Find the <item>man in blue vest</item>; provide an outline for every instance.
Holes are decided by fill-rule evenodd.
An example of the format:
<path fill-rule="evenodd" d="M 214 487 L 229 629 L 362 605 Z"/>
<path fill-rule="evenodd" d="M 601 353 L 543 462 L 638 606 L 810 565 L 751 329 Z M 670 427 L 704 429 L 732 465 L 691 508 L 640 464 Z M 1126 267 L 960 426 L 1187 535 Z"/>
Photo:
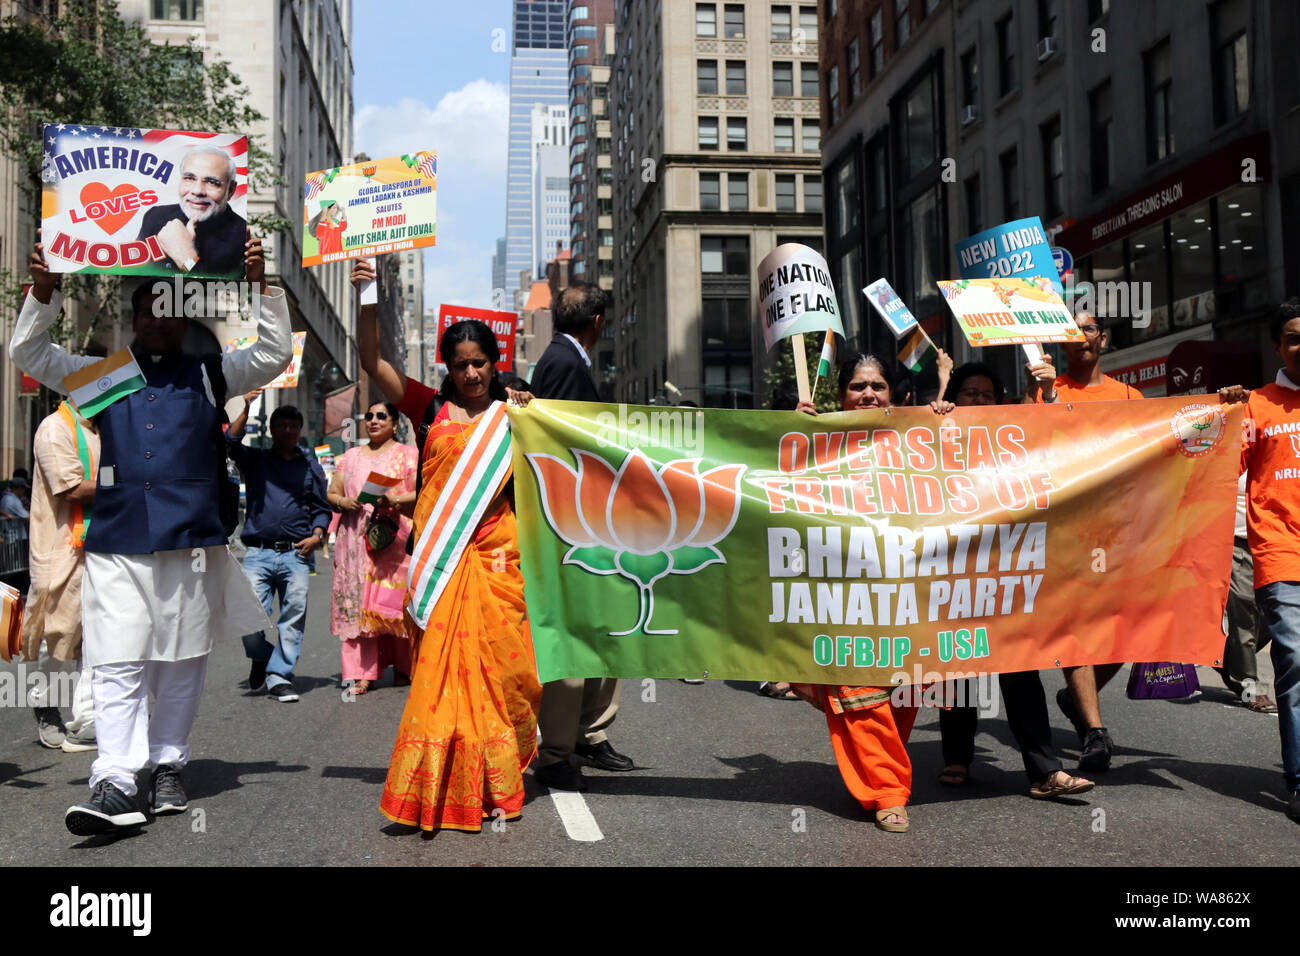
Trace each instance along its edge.
<path fill-rule="evenodd" d="M 154 814 L 177 813 L 188 808 L 180 772 L 190 758 L 189 738 L 203 685 L 207 656 L 216 637 L 241 635 L 270 625 L 250 585 L 229 552 L 220 514 L 220 487 L 226 476 L 222 408 L 229 389 L 239 394 L 267 383 L 288 365 L 293 352 L 284 291 L 267 289 L 260 239 L 246 240 L 244 265 L 258 315 L 258 339 L 251 348 L 203 358 L 185 354 L 181 348 L 188 326 L 182 301 L 165 310 L 149 279 L 131 296 L 135 340 L 131 348 L 146 385 L 117 399 L 94 416 L 102 440 L 93 517 L 86 537 L 83 588 L 83 666 L 94 667 L 93 693 L 99 754 L 91 769 L 91 800 L 67 809 L 64 824 L 77 836 L 128 831 L 147 822 L 137 803 L 135 773 L 153 763 L 150 808 Z M 67 376 L 100 360 L 96 357 L 69 354 L 51 342 L 48 333 L 63 304 L 38 242 L 30 261 L 33 284 L 20 313 L 8 354 L 16 366 L 58 393 Z M 155 697 L 154 714 L 148 714 L 148 695 Z"/>

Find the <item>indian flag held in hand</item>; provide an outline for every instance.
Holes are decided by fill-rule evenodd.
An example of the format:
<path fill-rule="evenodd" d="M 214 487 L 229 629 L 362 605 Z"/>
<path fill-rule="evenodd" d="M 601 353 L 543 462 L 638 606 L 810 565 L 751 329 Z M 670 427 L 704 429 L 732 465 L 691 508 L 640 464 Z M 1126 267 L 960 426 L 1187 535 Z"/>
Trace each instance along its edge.
<path fill-rule="evenodd" d="M 401 479 L 372 471 L 366 479 L 361 491 L 356 498 L 359 503 L 374 503 L 401 483 Z"/>
<path fill-rule="evenodd" d="M 145 387 L 147 383 L 139 366 L 128 347 L 63 378 L 63 383 L 71 401 L 83 417 L 89 419 L 114 402 Z"/>
<path fill-rule="evenodd" d="M 902 340 L 902 345 L 898 354 L 899 362 L 915 373 L 919 373 L 928 361 L 937 355 L 937 350 L 924 331 L 918 323 Z"/>

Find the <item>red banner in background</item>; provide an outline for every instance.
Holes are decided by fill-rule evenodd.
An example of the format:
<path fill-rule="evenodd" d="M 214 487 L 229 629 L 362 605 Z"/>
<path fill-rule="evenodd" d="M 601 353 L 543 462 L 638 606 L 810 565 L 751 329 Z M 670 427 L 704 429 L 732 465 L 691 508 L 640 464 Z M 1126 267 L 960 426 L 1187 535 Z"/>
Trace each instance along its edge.
<path fill-rule="evenodd" d="M 495 367 L 502 372 L 514 372 L 515 338 L 518 318 L 515 312 L 510 312 L 443 304 L 440 309 L 439 318 L 439 361 L 441 362 L 440 344 L 442 335 L 453 323 L 464 320 L 476 320 L 488 325 L 497 337 L 500 358 Z"/>

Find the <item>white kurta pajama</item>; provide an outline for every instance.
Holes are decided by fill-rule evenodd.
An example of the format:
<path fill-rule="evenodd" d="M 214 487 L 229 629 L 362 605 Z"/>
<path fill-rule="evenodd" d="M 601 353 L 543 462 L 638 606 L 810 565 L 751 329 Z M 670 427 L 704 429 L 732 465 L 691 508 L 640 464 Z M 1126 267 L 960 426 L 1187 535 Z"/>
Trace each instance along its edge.
<path fill-rule="evenodd" d="M 99 754 L 92 768 L 90 787 L 106 779 L 129 796 L 136 794 L 135 773 L 150 763 L 185 764 L 189 758 L 188 736 L 197 711 L 208 654 L 215 639 L 238 636 L 272 626 L 247 579 L 225 545 L 129 555 L 87 552 L 83 584 L 83 662 L 94 669 L 95 720 Z M 256 343 L 250 348 L 223 354 L 221 364 L 228 395 L 241 394 L 266 384 L 287 366 L 292 357 L 291 331 L 283 290 L 273 289 L 262 295 Z M 27 295 L 8 351 L 13 364 L 55 391 L 65 394 L 62 379 L 100 358 L 71 354 L 49 342 L 48 329 L 59 313 L 63 297 L 56 290 L 48 306 Z M 156 697 L 153 719 L 147 715 L 147 694 Z"/>

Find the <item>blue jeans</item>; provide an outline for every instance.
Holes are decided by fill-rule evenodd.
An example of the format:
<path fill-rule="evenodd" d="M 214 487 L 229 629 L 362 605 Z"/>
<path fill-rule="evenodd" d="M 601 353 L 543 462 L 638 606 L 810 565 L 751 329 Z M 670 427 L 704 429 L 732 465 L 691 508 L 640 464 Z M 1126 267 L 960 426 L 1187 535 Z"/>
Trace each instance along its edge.
<path fill-rule="evenodd" d="M 1280 581 L 1266 585 L 1255 592 L 1256 600 L 1272 634 L 1271 655 L 1274 668 L 1275 700 L 1278 706 L 1284 776 L 1289 791 L 1300 790 L 1300 581 Z"/>
<path fill-rule="evenodd" d="M 280 600 L 279 641 L 273 648 L 262 632 L 244 635 L 243 640 L 246 655 L 251 661 L 267 661 L 266 685 L 268 690 L 282 684 L 291 683 L 295 666 L 300 653 L 305 624 L 310 573 L 315 559 L 300 557 L 296 551 L 279 552 L 269 549 L 250 547 L 244 559 L 243 568 L 268 616 L 272 615 L 274 597 Z"/>

